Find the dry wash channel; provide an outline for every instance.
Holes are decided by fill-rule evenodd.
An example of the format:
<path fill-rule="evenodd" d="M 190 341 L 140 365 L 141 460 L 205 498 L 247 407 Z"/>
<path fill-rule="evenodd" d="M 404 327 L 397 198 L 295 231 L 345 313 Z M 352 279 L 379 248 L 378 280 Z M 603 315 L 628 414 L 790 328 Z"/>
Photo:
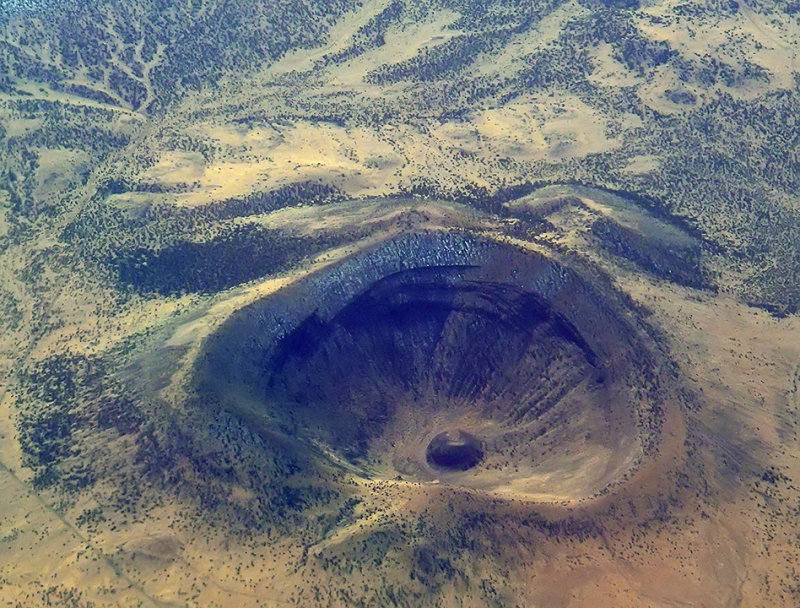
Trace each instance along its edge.
<path fill-rule="evenodd" d="M 624 479 L 657 440 L 658 391 L 651 390 L 657 366 L 656 355 L 630 310 L 618 295 L 570 267 L 542 255 L 485 239 L 453 233 L 430 232 L 403 236 L 360 253 L 235 313 L 208 342 L 198 375 L 206 400 L 236 413 L 267 436 L 318 463 L 324 462 L 367 478 L 442 483 L 491 493 L 546 501 L 584 499 Z"/>

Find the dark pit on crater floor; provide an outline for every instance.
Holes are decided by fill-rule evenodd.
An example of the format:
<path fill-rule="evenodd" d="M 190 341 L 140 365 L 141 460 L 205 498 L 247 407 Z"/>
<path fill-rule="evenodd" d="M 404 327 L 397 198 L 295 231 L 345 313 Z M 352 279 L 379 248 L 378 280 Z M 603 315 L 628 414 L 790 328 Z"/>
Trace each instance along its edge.
<path fill-rule="evenodd" d="M 452 470 L 464 471 L 474 467 L 483 459 L 483 452 L 480 440 L 472 434 L 462 430 L 445 431 L 437 435 L 430 443 L 426 451 L 426 460 L 432 466 Z"/>

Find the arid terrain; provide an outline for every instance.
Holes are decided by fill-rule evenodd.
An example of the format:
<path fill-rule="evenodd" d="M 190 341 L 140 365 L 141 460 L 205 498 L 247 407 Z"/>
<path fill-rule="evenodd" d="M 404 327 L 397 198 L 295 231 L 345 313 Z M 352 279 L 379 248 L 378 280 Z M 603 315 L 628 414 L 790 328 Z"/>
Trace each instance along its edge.
<path fill-rule="evenodd" d="M 800 601 L 800 6 L 793 0 L 688 3 L 675 0 L 292 0 L 88 1 L 10 0 L 0 7 L 0 604 L 12 607 L 487 607 L 554 608 L 797 607 Z"/>

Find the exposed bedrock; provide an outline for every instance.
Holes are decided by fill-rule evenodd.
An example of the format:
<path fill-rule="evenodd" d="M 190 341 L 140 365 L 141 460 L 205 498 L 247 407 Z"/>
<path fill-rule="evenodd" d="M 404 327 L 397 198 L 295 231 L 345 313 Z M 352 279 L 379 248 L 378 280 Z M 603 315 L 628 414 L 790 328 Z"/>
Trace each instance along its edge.
<path fill-rule="evenodd" d="M 421 482 L 438 481 L 495 493 L 554 499 L 587 497 L 623 477 L 657 441 L 657 391 L 651 390 L 658 371 L 657 355 L 636 318 L 617 294 L 577 270 L 547 257 L 493 241 L 451 233 L 424 233 L 405 236 L 358 254 L 235 313 L 209 341 L 198 368 L 198 379 L 210 405 L 232 409 L 267 435 L 281 438 L 309 455 L 309 460 L 354 470 L 363 476 Z"/>

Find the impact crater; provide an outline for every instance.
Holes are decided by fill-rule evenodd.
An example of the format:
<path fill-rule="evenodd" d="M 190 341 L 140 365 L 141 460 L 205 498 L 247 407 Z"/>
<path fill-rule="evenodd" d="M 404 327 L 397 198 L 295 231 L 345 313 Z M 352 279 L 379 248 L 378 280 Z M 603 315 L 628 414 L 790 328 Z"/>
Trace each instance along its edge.
<path fill-rule="evenodd" d="M 404 235 L 368 249 L 234 313 L 208 342 L 196 370 L 200 389 L 210 405 L 234 411 L 279 446 L 307 456 L 307 466 L 333 466 L 368 479 L 423 483 L 438 482 L 476 491 L 548 501 L 583 500 L 624 479 L 658 441 L 658 395 L 654 387 L 658 354 L 623 297 L 585 270 L 533 251 L 463 233 L 431 231 Z"/>

